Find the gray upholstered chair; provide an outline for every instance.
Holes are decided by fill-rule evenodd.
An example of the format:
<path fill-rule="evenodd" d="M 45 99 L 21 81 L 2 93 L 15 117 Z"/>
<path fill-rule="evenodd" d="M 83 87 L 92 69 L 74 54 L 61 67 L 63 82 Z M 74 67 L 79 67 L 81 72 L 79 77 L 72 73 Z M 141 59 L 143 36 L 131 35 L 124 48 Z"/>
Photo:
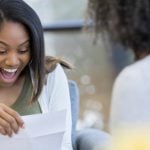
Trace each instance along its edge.
<path fill-rule="evenodd" d="M 72 120 L 72 136 L 73 150 L 104 150 L 106 145 L 109 140 L 110 137 L 109 134 L 103 131 L 101 131 L 97 129 L 87 128 L 89 129 L 83 129 L 79 131 L 76 130 L 76 125 L 78 117 L 79 107 L 79 90 L 77 85 L 75 81 L 69 80 L 69 87 L 71 100 L 71 104 Z"/>

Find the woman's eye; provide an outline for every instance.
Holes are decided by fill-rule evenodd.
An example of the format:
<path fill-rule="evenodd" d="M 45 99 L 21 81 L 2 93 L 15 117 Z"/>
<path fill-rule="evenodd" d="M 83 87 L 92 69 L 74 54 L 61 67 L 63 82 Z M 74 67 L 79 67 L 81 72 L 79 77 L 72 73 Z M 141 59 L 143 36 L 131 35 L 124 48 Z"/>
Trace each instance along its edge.
<path fill-rule="evenodd" d="M 20 48 L 19 53 L 25 53 L 29 51 L 29 49 L 27 48 L 23 48 L 25 49 L 21 49 Z"/>
<path fill-rule="evenodd" d="M 7 51 L 5 49 L 1 49 L 0 47 L 0 54 L 5 54 Z"/>
<path fill-rule="evenodd" d="M 7 52 L 3 51 L 0 51 L 0 54 L 5 54 Z"/>

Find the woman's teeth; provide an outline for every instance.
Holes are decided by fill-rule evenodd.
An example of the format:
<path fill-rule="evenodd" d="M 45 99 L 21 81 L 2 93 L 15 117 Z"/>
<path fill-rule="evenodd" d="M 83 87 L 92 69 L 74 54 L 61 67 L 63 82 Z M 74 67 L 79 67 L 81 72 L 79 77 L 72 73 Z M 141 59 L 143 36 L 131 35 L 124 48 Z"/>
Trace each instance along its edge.
<path fill-rule="evenodd" d="M 17 69 L 5 69 L 3 68 L 4 71 L 11 73 L 13 73 L 17 71 Z"/>

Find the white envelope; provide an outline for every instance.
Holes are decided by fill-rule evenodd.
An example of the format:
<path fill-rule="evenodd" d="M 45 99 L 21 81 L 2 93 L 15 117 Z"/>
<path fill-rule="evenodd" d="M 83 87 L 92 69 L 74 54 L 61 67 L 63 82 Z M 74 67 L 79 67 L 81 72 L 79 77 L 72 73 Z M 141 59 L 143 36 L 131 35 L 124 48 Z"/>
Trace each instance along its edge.
<path fill-rule="evenodd" d="M 60 150 L 61 148 L 62 141 L 64 132 L 65 132 L 66 112 L 65 110 L 61 110 L 63 111 L 44 113 L 46 114 L 39 114 L 24 116 L 22 117 L 25 123 L 25 129 L 20 129 L 19 133 L 17 134 L 13 134 L 13 136 L 11 138 L 7 136 L 0 135 L 0 149 L 3 150 Z"/>

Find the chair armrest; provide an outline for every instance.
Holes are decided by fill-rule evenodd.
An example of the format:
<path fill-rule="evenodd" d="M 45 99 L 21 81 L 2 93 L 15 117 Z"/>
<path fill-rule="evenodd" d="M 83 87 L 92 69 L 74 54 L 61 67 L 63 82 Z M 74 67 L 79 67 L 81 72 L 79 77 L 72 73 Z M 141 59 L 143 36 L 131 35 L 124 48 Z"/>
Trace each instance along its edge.
<path fill-rule="evenodd" d="M 76 150 L 104 150 L 108 143 L 110 139 L 110 135 L 107 133 L 103 131 L 101 131 L 97 129 L 82 129 L 81 131 L 77 131 L 76 142 Z"/>

